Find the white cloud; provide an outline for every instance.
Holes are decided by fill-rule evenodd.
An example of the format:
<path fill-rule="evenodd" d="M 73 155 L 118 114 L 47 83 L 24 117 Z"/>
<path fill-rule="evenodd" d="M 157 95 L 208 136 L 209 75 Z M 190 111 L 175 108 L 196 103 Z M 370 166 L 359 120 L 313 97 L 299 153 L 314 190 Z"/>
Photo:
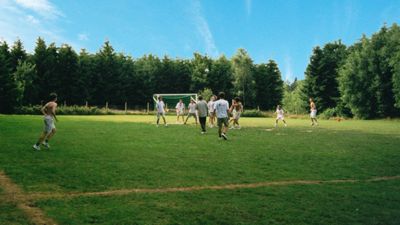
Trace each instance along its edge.
<path fill-rule="evenodd" d="M 26 17 L 26 21 L 29 23 L 34 24 L 37 25 L 35 24 L 40 24 L 40 21 L 33 16 L 32 15 L 27 15 Z"/>
<path fill-rule="evenodd" d="M 284 60 L 285 62 L 285 81 L 288 81 L 293 82 L 294 78 L 293 73 L 291 62 L 291 57 L 287 56 L 286 55 Z"/>
<path fill-rule="evenodd" d="M 350 0 L 346 0 L 339 3 L 340 2 L 334 2 L 333 9 L 332 14 L 333 12 L 333 22 L 332 20 L 333 27 L 330 29 L 333 29 L 338 35 L 340 37 L 348 36 L 349 34 L 353 33 L 357 20 L 359 12 L 357 7 L 356 2 Z"/>
<path fill-rule="evenodd" d="M 215 44 L 215 42 L 213 36 L 206 19 L 204 17 L 202 13 L 202 8 L 199 0 L 195 1 L 194 2 L 192 11 L 192 15 L 194 19 L 195 25 L 197 29 L 204 41 L 206 50 L 206 53 L 212 56 L 218 56 L 219 54 L 218 50 Z"/>
<path fill-rule="evenodd" d="M 245 2 L 246 11 L 247 15 L 250 15 L 252 10 L 252 0 L 244 0 Z"/>
<path fill-rule="evenodd" d="M 81 41 L 88 41 L 89 39 L 89 35 L 85 33 L 82 33 L 78 34 L 78 39 Z"/>
<path fill-rule="evenodd" d="M 19 39 L 23 42 L 26 49 L 31 52 L 35 48 L 35 43 L 38 37 L 44 38 L 47 43 L 51 42 L 55 42 L 56 44 L 67 43 L 71 45 L 75 48 L 79 46 L 74 42 L 67 40 L 63 34 L 64 30 L 60 29 L 56 24 L 60 21 L 60 17 L 48 16 L 51 15 L 59 15 L 51 13 L 59 11 L 51 4 L 46 1 L 33 1 L 29 2 L 20 0 L 0 0 L 0 39 L 6 41 L 10 46 L 15 40 Z M 38 12 L 48 12 L 46 13 L 40 13 Z"/>
<path fill-rule="evenodd" d="M 24 8 L 27 9 L 31 10 L 47 18 L 57 18 L 57 17 L 62 15 L 62 13 L 51 3 L 47 0 L 15 0 L 15 3 Z"/>

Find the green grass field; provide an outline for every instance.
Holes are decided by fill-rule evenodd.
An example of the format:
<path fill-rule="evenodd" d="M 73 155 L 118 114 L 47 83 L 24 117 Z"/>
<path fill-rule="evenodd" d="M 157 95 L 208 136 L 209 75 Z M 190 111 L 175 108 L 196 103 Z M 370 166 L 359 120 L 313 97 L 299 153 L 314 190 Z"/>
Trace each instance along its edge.
<path fill-rule="evenodd" d="M 0 170 L 22 189 L 24 196 L 30 199 L 30 206 L 40 209 L 46 216 L 59 224 L 370 224 L 400 224 L 400 121 L 345 121 L 341 122 L 322 120 L 320 126 L 312 128 L 308 120 L 296 119 L 288 120 L 289 127 L 272 129 L 273 118 L 241 118 L 242 130 L 229 130 L 228 141 L 218 140 L 216 128 L 209 129 L 207 134 L 201 136 L 199 127 L 194 125 L 174 125 L 175 117 L 168 117 L 171 126 L 156 128 L 153 116 L 60 116 L 57 125 L 58 132 L 51 142 L 51 149 L 34 152 L 32 147 L 42 129 L 42 118 L 38 116 L 10 116 L 0 115 Z M 31 224 L 31 218 L 18 207 L 17 200 L 11 201 L 4 188 L 0 186 L 0 224 Z M 226 185 L 238 185 L 234 189 Z"/>

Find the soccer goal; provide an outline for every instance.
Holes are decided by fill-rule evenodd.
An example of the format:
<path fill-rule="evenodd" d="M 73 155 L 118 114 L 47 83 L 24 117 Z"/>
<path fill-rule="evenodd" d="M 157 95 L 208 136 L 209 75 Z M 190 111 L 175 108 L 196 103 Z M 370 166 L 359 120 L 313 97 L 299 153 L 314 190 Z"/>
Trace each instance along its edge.
<path fill-rule="evenodd" d="M 174 109 L 176 105 L 179 101 L 181 98 L 184 103 L 185 103 L 186 107 L 187 107 L 191 100 L 193 100 L 197 102 L 198 98 L 198 95 L 195 93 L 177 93 L 173 94 L 155 94 L 154 93 L 153 98 L 155 104 L 158 100 L 158 96 L 162 96 L 163 100 L 166 105 L 166 108 L 169 109 L 171 108 Z"/>

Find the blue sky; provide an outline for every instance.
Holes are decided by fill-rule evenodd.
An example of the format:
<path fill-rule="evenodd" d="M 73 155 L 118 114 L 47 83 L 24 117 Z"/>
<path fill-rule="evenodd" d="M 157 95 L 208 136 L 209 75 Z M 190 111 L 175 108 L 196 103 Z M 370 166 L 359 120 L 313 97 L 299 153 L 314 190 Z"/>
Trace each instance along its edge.
<path fill-rule="evenodd" d="M 302 80 L 313 47 L 340 39 L 347 45 L 354 43 L 364 34 L 369 35 L 377 31 L 385 22 L 389 25 L 395 22 L 400 24 L 400 0 L 394 0 L 139 0 L 7 0 L 0 0 L 0 38 L 10 44 L 18 38 L 22 40 L 27 50 L 32 53 L 38 35 L 42 37 L 48 42 L 65 43 L 72 45 L 77 50 L 84 48 L 91 52 L 96 52 L 107 38 L 116 50 L 137 57 L 152 53 L 161 57 L 165 55 L 182 58 L 191 58 L 194 51 L 214 57 L 223 54 L 230 58 L 238 48 L 245 48 L 256 63 L 266 62 L 270 59 L 277 61 L 284 79 L 293 80 L 295 76 Z"/>

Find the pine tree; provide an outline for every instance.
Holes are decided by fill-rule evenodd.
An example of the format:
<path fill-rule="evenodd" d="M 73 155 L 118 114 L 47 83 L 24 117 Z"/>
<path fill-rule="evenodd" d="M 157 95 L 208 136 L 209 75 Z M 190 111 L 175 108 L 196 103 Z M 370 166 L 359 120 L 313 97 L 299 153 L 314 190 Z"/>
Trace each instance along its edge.
<path fill-rule="evenodd" d="M 341 43 L 341 41 L 329 43 L 324 46 L 322 50 L 323 52 L 322 65 L 322 69 L 319 74 L 320 77 L 318 85 L 319 86 L 319 90 L 318 97 L 322 100 L 318 103 L 320 104 L 320 109 L 323 110 L 330 108 L 335 108 L 340 101 L 340 94 L 338 86 L 338 73 L 339 69 L 344 63 L 347 56 L 346 46 Z"/>
<path fill-rule="evenodd" d="M 80 92 L 82 97 L 82 100 L 86 102 L 87 100 L 90 105 L 92 99 L 92 95 L 96 87 L 95 88 L 92 84 L 92 79 L 94 75 L 94 56 L 89 54 L 85 49 L 82 49 L 78 57 L 78 70 L 77 74 L 79 74 L 81 82 L 84 87 Z"/>
<path fill-rule="evenodd" d="M 18 85 L 18 81 L 15 76 L 13 72 L 11 61 L 11 56 L 8 45 L 5 41 L 0 44 L 0 113 L 11 113 L 14 111 L 15 107 L 19 106 L 20 100 L 22 97 L 22 92 Z"/>
<path fill-rule="evenodd" d="M 46 88 L 45 86 L 44 75 L 47 69 L 46 68 L 45 62 L 47 54 L 47 47 L 45 42 L 42 38 L 38 38 L 36 44 L 32 58 L 32 61 L 35 66 L 36 70 L 35 76 L 31 78 L 31 85 L 27 86 L 25 91 L 26 95 L 24 95 L 24 103 L 36 105 L 34 104 L 40 104 L 42 99 L 40 95 L 41 91 L 42 90 Z"/>
<path fill-rule="evenodd" d="M 21 63 L 27 60 L 27 54 L 25 50 L 24 49 L 22 42 L 18 39 L 18 40 L 14 42 L 14 44 L 11 49 L 10 54 L 11 59 L 10 60 L 12 71 L 13 72 L 15 72 L 18 65 L 19 65 L 20 61 Z"/>
<path fill-rule="evenodd" d="M 281 77 L 281 73 L 279 70 L 278 66 L 275 61 L 269 59 L 268 64 L 260 64 L 255 67 L 254 74 L 255 84 L 256 98 L 256 102 L 260 109 L 267 110 L 274 109 L 277 105 L 281 104 L 283 95 L 283 82 Z"/>
<path fill-rule="evenodd" d="M 158 89 L 158 82 L 162 82 L 163 81 L 159 79 L 159 75 L 161 72 L 161 67 L 162 67 L 160 59 L 158 57 L 151 55 L 146 56 L 146 55 L 136 60 L 135 65 L 136 70 L 137 78 L 143 81 L 142 91 L 144 95 L 146 97 L 145 101 L 148 102 L 153 102 L 152 95 L 155 93 L 161 93 L 159 92 L 163 91 Z"/>
<path fill-rule="evenodd" d="M 58 57 L 57 76 L 58 74 L 57 83 L 58 83 L 57 92 L 59 96 L 59 102 L 65 102 L 70 105 L 77 104 L 83 105 L 84 103 L 85 84 L 82 75 L 78 73 L 79 69 L 78 56 L 71 46 L 64 44 L 59 48 L 58 53 Z"/>
<path fill-rule="evenodd" d="M 95 74 L 92 81 L 95 88 L 93 96 L 95 97 L 94 102 L 98 105 L 103 105 L 107 102 L 114 104 L 123 104 L 123 101 L 117 97 L 117 92 L 119 88 L 120 83 L 119 70 L 117 61 L 117 57 L 115 52 L 109 41 L 106 41 L 103 46 L 101 50 L 96 54 L 95 61 Z"/>
<path fill-rule="evenodd" d="M 173 61 L 174 65 L 174 71 L 175 77 L 174 79 L 176 80 L 174 90 L 175 93 L 186 93 L 190 92 L 190 88 L 191 74 L 192 73 L 191 68 L 191 64 L 190 60 L 175 59 L 177 60 Z"/>
<path fill-rule="evenodd" d="M 242 97 L 243 105 L 253 107 L 255 106 L 255 93 L 254 89 L 255 83 L 253 73 L 253 69 L 254 67 L 252 59 L 244 49 L 238 49 L 237 53 L 233 56 L 232 60 L 233 68 L 234 79 L 234 83 L 235 95 Z"/>
<path fill-rule="evenodd" d="M 233 70 L 231 62 L 223 55 L 216 60 L 211 63 L 211 69 L 208 74 L 207 81 L 208 79 L 208 84 L 207 86 L 211 89 L 214 94 L 218 94 L 220 92 L 225 92 L 227 100 L 228 99 L 232 97 L 233 97 L 233 80 L 234 82 L 233 74 Z"/>
<path fill-rule="evenodd" d="M 302 90 L 302 98 L 305 103 L 308 102 L 309 98 L 313 98 L 318 110 L 321 110 L 322 100 L 319 95 L 320 95 L 320 90 L 319 83 L 321 71 L 323 67 L 322 62 L 323 57 L 323 53 L 322 49 L 318 46 L 313 49 L 313 53 L 310 59 L 310 61 L 306 69 L 305 76 L 304 84 Z"/>
<path fill-rule="evenodd" d="M 339 68 L 343 65 L 347 55 L 346 46 L 339 41 L 326 44 L 323 48 L 317 47 L 314 49 L 308 66 L 305 73 L 305 83 L 303 89 L 303 99 L 306 103 L 310 97 L 316 102 L 317 108 L 320 111 L 330 108 L 334 108 L 340 103 L 340 94 L 337 81 Z"/>
<path fill-rule="evenodd" d="M 208 73 L 210 72 L 211 64 L 212 60 L 206 56 L 202 56 L 202 55 L 198 53 L 194 53 L 194 59 L 192 60 L 192 64 L 191 85 L 191 92 L 192 92 L 196 93 L 203 89 L 207 87 L 208 83 Z"/>

